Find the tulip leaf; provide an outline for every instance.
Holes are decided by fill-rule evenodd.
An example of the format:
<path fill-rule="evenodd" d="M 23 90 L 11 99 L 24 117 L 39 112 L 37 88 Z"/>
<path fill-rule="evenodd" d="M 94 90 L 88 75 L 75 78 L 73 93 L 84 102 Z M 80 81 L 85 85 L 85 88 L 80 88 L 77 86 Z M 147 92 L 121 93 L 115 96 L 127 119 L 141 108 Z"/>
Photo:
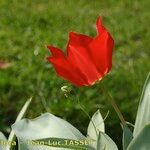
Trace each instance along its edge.
<path fill-rule="evenodd" d="M 133 134 L 130 129 L 129 129 L 127 125 L 122 125 L 123 133 L 123 137 L 122 141 L 123 145 L 123 150 L 126 150 L 128 146 L 133 138 Z"/>
<path fill-rule="evenodd" d="M 87 134 L 89 137 L 95 140 L 97 139 L 99 131 L 104 132 L 105 132 L 105 128 L 104 121 L 101 114 L 99 110 L 95 112 L 94 115 L 93 115 L 88 127 Z"/>
<path fill-rule="evenodd" d="M 140 103 L 139 105 L 136 119 L 134 131 L 133 134 L 135 138 L 136 134 L 137 136 L 138 134 L 141 130 L 142 128 L 143 130 L 144 126 L 150 123 L 150 72 L 145 82 L 142 94 L 140 99 Z"/>
<path fill-rule="evenodd" d="M 146 125 L 140 132 L 131 142 L 128 147 L 127 150 L 149 150 L 150 148 L 150 124 L 148 125 Z"/>
<path fill-rule="evenodd" d="M 31 120 L 29 119 L 23 119 L 19 121 L 12 125 L 12 128 L 16 135 L 18 139 L 19 143 L 20 150 L 25 150 L 29 149 L 30 150 L 49 150 L 47 149 L 53 150 L 57 148 L 54 148 L 46 146 L 29 145 L 25 142 L 28 140 L 35 140 L 49 138 L 59 138 L 66 139 L 81 140 L 86 138 L 74 127 L 71 124 L 64 120 L 49 113 L 46 113 L 36 118 Z M 62 150 L 62 148 L 60 149 Z"/>
<path fill-rule="evenodd" d="M 24 117 L 27 110 L 32 100 L 32 98 L 31 98 L 29 99 L 28 99 L 24 105 L 19 113 L 15 122 L 19 121 L 20 120 Z"/>
<path fill-rule="evenodd" d="M 1 131 L 0 134 L 0 140 L 1 142 L 0 146 L 0 150 L 5 150 L 6 148 L 6 147 L 3 143 L 2 145 L 3 142 L 7 142 L 7 140 L 3 133 Z"/>
<path fill-rule="evenodd" d="M 95 150 L 118 150 L 117 146 L 116 145 L 112 139 L 106 134 L 102 132 L 99 132 L 99 135 L 97 141 L 97 149 Z"/>
<path fill-rule="evenodd" d="M 7 140 L 5 136 L 1 131 L 0 134 L 0 140 Z"/>
<path fill-rule="evenodd" d="M 18 115 L 15 122 L 19 121 L 24 117 L 27 110 L 32 100 L 32 98 L 30 98 L 30 99 L 26 101 Z M 13 131 L 11 131 L 9 137 L 8 136 L 8 141 L 13 141 L 15 135 Z M 6 148 L 6 150 L 10 150 L 11 146 L 12 145 L 7 145 Z"/>
<path fill-rule="evenodd" d="M 35 144 L 36 142 L 38 143 L 42 143 L 40 144 L 46 145 L 52 147 L 66 148 L 78 150 L 96 150 L 88 144 L 92 143 L 91 142 L 90 139 L 88 143 L 88 139 L 84 138 L 86 139 L 78 140 L 67 139 L 57 138 L 46 138 L 44 139 L 34 140 Z"/>

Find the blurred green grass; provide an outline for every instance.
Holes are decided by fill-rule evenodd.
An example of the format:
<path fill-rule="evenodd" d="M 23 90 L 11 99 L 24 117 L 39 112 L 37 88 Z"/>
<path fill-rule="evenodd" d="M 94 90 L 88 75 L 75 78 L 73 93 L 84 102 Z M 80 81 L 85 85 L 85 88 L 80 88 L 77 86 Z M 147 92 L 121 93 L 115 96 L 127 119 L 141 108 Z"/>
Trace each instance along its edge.
<path fill-rule="evenodd" d="M 6 60 L 11 62 L 12 66 L 5 70 L 0 70 L 0 130 L 7 133 L 11 124 L 13 123 L 19 111 L 23 104 L 29 97 L 33 96 L 33 102 L 28 112 L 27 116 L 31 118 L 39 115 L 47 109 L 56 115 L 63 117 L 77 127 L 84 133 L 89 121 L 88 117 L 82 112 L 76 102 L 71 100 L 66 100 L 60 89 L 64 85 L 68 85 L 67 82 L 57 77 L 52 67 L 45 59 L 49 54 L 44 45 L 52 44 L 65 50 L 69 31 L 74 31 L 92 36 L 96 35 L 95 26 L 96 18 L 100 15 L 104 16 L 104 23 L 112 34 L 115 41 L 115 47 L 113 57 L 113 68 L 109 75 L 104 78 L 102 82 L 117 102 L 126 120 L 134 123 L 137 108 L 142 87 L 147 74 L 150 69 L 150 46 L 149 39 L 150 35 L 149 26 L 149 1 L 147 0 L 140 1 L 136 0 L 132 1 L 128 0 L 125 1 L 121 0 L 57 0 L 38 0 L 34 1 L 26 0 L 0 0 L 0 59 Z M 88 87 L 79 89 L 75 89 L 79 97 L 81 102 L 85 107 L 87 112 L 90 114 L 94 113 L 100 107 L 104 117 L 109 109 L 110 113 L 106 121 L 106 129 L 108 133 L 120 145 L 121 141 L 120 137 L 121 133 L 121 128 L 119 124 L 119 120 L 110 105 L 106 94 L 101 91 L 102 85 L 101 83 L 92 87 Z"/>

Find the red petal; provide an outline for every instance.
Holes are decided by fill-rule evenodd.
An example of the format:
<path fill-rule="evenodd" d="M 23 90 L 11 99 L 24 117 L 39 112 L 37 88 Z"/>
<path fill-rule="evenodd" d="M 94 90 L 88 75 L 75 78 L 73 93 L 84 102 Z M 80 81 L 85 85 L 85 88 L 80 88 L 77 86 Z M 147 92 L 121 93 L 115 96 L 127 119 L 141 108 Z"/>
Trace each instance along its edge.
<path fill-rule="evenodd" d="M 83 75 L 84 73 L 84 77 L 85 83 L 86 85 L 90 85 L 97 80 L 102 77 L 100 73 L 97 70 L 95 66 L 92 61 L 83 55 L 77 50 L 76 49 L 76 48 L 70 45 L 69 44 L 69 49 L 68 60 L 71 64 L 72 62 L 72 65 L 77 67 L 82 73 Z"/>
<path fill-rule="evenodd" d="M 51 51 L 52 55 L 53 56 L 58 58 L 59 57 L 65 57 L 64 53 L 59 49 L 55 47 L 51 46 L 47 46 L 47 48 Z"/>
<path fill-rule="evenodd" d="M 94 39 L 90 37 L 82 34 L 78 34 L 73 32 L 70 32 L 69 35 L 69 43 L 68 44 L 73 46 L 86 47 L 87 47 L 87 45 Z"/>
<path fill-rule="evenodd" d="M 104 32 L 102 31 L 106 31 L 106 30 L 102 23 L 102 18 L 100 16 L 97 20 L 96 25 L 98 33 L 101 34 Z"/>
<path fill-rule="evenodd" d="M 114 42 L 111 36 L 104 26 L 103 26 L 100 18 L 99 17 L 96 23 L 98 34 L 98 36 L 94 39 L 88 36 L 80 34 L 77 34 L 73 32 L 70 33 L 69 40 L 67 47 L 67 58 L 61 50 L 57 48 L 52 46 L 48 46 L 53 56 L 54 57 L 48 57 L 48 59 L 53 65 L 58 75 L 78 86 L 84 86 L 91 85 L 96 81 L 100 79 L 111 69 L 112 63 L 112 50 L 114 46 Z"/>
<path fill-rule="evenodd" d="M 91 42 L 89 46 L 91 51 L 91 56 L 93 61 L 97 67 L 97 68 L 99 71 L 99 72 L 104 74 L 108 73 L 111 68 L 112 64 L 112 51 L 114 46 L 114 42 L 112 38 L 108 32 L 106 31 L 108 30 L 103 30 L 103 33 L 99 35 Z"/>
<path fill-rule="evenodd" d="M 94 39 L 90 37 L 82 34 L 78 34 L 73 32 L 70 32 L 69 37 L 69 41 L 67 47 L 67 55 L 69 50 L 69 45 L 70 45 L 76 48 L 77 50 L 78 48 L 78 51 L 82 54 L 87 57 L 91 56 L 90 55 L 88 52 L 88 44 Z"/>
<path fill-rule="evenodd" d="M 66 59 L 60 58 L 48 57 L 48 59 L 53 65 L 58 75 L 74 84 L 77 86 L 83 86 L 85 85 L 85 81 L 83 81 L 83 77 L 81 76 L 83 76 L 81 72 L 67 61 Z"/>

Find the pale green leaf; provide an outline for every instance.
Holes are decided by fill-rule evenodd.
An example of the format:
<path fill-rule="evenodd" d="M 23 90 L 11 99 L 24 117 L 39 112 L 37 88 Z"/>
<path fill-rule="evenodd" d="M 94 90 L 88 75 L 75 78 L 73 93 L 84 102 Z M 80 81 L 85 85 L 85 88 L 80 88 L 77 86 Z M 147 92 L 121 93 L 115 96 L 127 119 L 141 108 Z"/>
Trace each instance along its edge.
<path fill-rule="evenodd" d="M 0 140 L 7 140 L 5 136 L 1 131 L 0 134 Z"/>
<path fill-rule="evenodd" d="M 146 125 L 139 133 L 131 142 L 128 147 L 127 150 L 149 150 L 150 148 L 150 124 L 148 125 Z"/>
<path fill-rule="evenodd" d="M 30 99 L 26 101 L 26 102 L 23 106 L 17 117 L 15 122 L 19 121 L 24 117 L 27 110 L 32 100 L 32 98 L 30 98 Z M 13 131 L 11 131 L 9 137 L 8 136 L 8 141 L 13 141 L 15 135 Z M 7 145 L 6 148 L 6 150 L 10 150 L 11 146 L 12 145 Z"/>
<path fill-rule="evenodd" d="M 106 134 L 102 132 L 99 132 L 99 135 L 97 141 L 97 149 L 95 150 L 118 150 L 117 146 L 116 145 L 112 139 Z"/>
<path fill-rule="evenodd" d="M 30 98 L 30 99 L 26 101 L 26 102 L 19 113 L 17 117 L 15 122 L 19 121 L 20 120 L 24 117 L 27 110 L 32 100 L 32 98 Z"/>
<path fill-rule="evenodd" d="M 136 120 L 135 124 L 134 133 L 133 132 L 134 138 L 144 127 L 144 126 L 150 123 L 150 72 L 146 80 L 143 90 L 141 97 L 140 102 L 138 109 Z"/>
<path fill-rule="evenodd" d="M 89 137 L 95 140 L 97 139 L 99 131 L 104 132 L 105 132 L 105 128 L 104 121 L 101 114 L 99 110 L 95 112 L 94 115 L 93 115 L 88 127 L 87 134 Z"/>
<path fill-rule="evenodd" d="M 66 121 L 49 113 L 45 113 L 39 117 L 32 120 L 27 119 L 23 119 L 19 121 L 17 121 L 13 126 L 12 124 L 12 128 L 16 135 L 19 140 L 19 141 L 23 141 L 20 145 L 19 144 L 20 150 L 28 150 L 26 149 L 33 150 L 43 150 L 47 149 L 48 150 L 50 149 L 55 150 L 55 148 L 53 148 L 46 146 L 40 146 L 34 145 L 36 146 L 26 144 L 26 142 L 24 141 L 30 140 L 34 140 L 46 138 L 61 138 L 78 140 L 85 139 L 85 137 L 74 127 Z M 25 149 L 22 148 L 25 147 Z M 61 150 L 63 150 L 62 148 Z"/>
<path fill-rule="evenodd" d="M 40 143 L 41 143 L 41 144 L 53 147 L 68 148 L 66 149 L 70 148 L 68 149 L 83 150 L 94 150 L 96 149 L 90 146 L 90 145 L 92 141 L 87 139 L 79 140 L 66 139 L 56 138 L 47 138 L 45 139 L 41 139 L 34 141 Z M 52 144 L 55 143 L 57 144 Z"/>
<path fill-rule="evenodd" d="M 130 129 L 129 129 L 127 125 L 122 125 L 123 133 L 123 137 L 122 141 L 123 145 L 123 150 L 126 150 L 128 146 L 133 138 L 133 134 Z"/>
<path fill-rule="evenodd" d="M 5 143 L 7 140 L 3 133 L 1 131 L 0 134 L 0 142 L 1 140 L 0 145 L 0 150 L 5 150 L 6 148 Z"/>

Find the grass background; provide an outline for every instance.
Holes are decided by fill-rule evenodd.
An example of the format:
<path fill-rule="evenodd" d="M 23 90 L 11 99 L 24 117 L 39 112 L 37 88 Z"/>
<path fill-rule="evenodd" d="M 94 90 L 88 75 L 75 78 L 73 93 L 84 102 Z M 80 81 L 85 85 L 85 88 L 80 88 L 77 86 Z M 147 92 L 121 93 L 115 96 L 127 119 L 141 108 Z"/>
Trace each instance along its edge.
<path fill-rule="evenodd" d="M 100 107 L 104 117 L 109 109 L 110 113 L 106 121 L 106 131 L 115 141 L 121 148 L 121 139 L 122 133 L 119 120 L 110 104 L 109 105 L 107 94 L 102 92 L 102 83 L 104 84 L 106 89 L 111 93 L 113 97 L 117 102 L 126 120 L 132 123 L 134 123 L 137 108 L 143 84 L 147 74 L 150 69 L 150 44 L 149 39 L 150 35 L 149 26 L 149 0 L 136 0 L 132 1 L 128 0 L 58 0 L 32 0 L 0 0 L 0 60 L 6 60 L 12 63 L 11 67 L 4 70 L 0 70 L 0 130 L 7 134 L 10 130 L 10 126 L 14 121 L 21 107 L 29 97 L 33 96 L 33 101 L 27 114 L 27 117 L 32 118 L 39 115 L 47 110 L 58 116 L 65 118 L 84 133 L 86 133 L 86 129 L 89 121 L 89 119 L 80 109 L 75 100 L 67 100 L 60 89 L 64 85 L 70 85 L 65 81 L 57 77 L 52 66 L 46 61 L 45 57 L 50 53 L 46 50 L 45 45 L 50 44 L 57 46 L 65 50 L 69 31 L 74 31 L 92 36 L 95 36 L 96 32 L 95 27 L 95 21 L 99 15 L 104 16 L 103 22 L 112 35 L 115 41 L 115 47 L 113 55 L 113 66 L 112 70 L 108 76 L 104 78 L 102 82 L 94 86 L 77 89 L 73 87 L 76 91 L 79 97 L 81 102 L 85 107 L 87 112 L 91 115 Z"/>

